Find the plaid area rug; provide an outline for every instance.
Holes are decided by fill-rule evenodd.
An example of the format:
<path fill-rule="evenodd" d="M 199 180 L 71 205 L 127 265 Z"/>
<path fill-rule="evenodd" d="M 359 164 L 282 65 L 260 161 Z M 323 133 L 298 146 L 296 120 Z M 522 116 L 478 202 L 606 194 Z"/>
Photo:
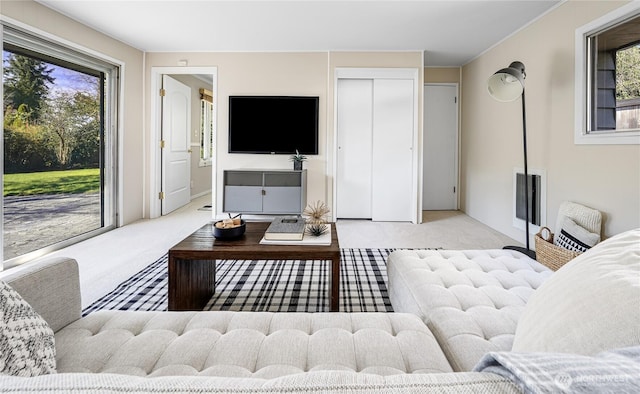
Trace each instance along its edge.
<path fill-rule="evenodd" d="M 204 310 L 264 311 L 283 312 L 329 312 L 329 299 L 330 261 L 308 260 L 221 260 L 216 262 L 216 291 Z M 394 312 L 388 297 L 387 284 L 386 258 L 393 249 L 341 249 L 340 312 Z M 84 315 L 100 309 L 155 311 L 167 311 L 168 256 L 165 255 L 118 286 L 111 292 L 89 306 L 83 311 Z"/>

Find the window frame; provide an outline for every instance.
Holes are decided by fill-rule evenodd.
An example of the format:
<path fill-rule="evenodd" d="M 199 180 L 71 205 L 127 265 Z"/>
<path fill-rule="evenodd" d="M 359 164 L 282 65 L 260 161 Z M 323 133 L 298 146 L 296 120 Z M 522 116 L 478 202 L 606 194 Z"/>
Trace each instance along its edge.
<path fill-rule="evenodd" d="M 102 227 L 8 260 L 0 259 L 0 270 L 14 267 L 44 255 L 111 230 L 121 225 L 119 212 L 122 207 L 121 185 L 122 181 L 120 161 L 122 125 L 120 118 L 122 111 L 122 99 L 124 66 L 123 62 L 38 29 L 3 15 L 0 18 L 0 39 L 4 48 L 5 41 L 46 56 L 62 56 L 62 60 L 98 71 L 105 75 L 105 89 L 109 92 L 104 102 L 104 118 L 102 152 L 103 162 L 102 167 L 104 175 L 102 182 Z M 4 235 L 4 204 L 0 204 L 0 230 Z M 0 255 L 4 250 L 4 237 L 0 237 Z M 0 131 L 0 149 L 4 150 L 3 141 L 3 131 Z M 3 182 L 0 182 L 0 199 L 3 195 Z M 4 175 L 4 165 L 0 161 L 0 169 Z M 0 104 L 2 104 L 3 97 L 0 93 Z M 0 119 L 4 124 L 2 112 Z M 4 65 L 0 65 L 1 72 Z"/>
<path fill-rule="evenodd" d="M 214 114 L 214 104 L 204 99 L 200 99 L 200 132 L 198 149 L 199 147 L 199 167 L 203 167 L 212 166 L 213 154 L 213 143 L 215 135 Z"/>
<path fill-rule="evenodd" d="M 574 144 L 599 144 L 603 145 L 610 144 L 640 144 L 640 130 L 609 132 L 602 132 L 588 131 L 591 120 L 591 98 L 590 85 L 588 81 L 590 77 L 591 59 L 588 37 L 601 32 L 623 21 L 640 15 L 640 3 L 632 2 L 578 28 L 575 32 L 575 102 L 574 107 L 575 113 Z"/>

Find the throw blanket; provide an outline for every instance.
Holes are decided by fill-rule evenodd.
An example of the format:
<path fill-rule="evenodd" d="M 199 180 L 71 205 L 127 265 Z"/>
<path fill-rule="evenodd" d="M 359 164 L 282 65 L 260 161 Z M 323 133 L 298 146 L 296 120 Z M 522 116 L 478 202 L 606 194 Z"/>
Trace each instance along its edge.
<path fill-rule="evenodd" d="M 474 371 L 495 373 L 511 380 L 525 393 L 638 393 L 640 386 L 640 346 L 635 346 L 602 353 L 592 357 L 572 354 L 548 353 L 491 352 L 486 354 L 475 367 Z"/>

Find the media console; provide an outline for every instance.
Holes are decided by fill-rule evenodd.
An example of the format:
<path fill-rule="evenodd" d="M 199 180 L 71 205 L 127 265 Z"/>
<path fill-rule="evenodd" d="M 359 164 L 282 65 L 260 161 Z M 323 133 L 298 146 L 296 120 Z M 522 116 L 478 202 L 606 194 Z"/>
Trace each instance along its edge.
<path fill-rule="evenodd" d="M 236 170 L 225 170 L 223 178 L 223 212 L 228 213 L 263 214 L 300 214 L 306 206 L 306 170 L 249 170 L 240 169 Z"/>

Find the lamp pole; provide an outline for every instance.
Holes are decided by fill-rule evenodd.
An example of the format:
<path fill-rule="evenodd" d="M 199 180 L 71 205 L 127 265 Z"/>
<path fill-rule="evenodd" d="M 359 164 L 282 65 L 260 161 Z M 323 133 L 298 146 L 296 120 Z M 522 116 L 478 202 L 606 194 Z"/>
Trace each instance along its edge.
<path fill-rule="evenodd" d="M 522 103 L 523 148 L 524 152 L 523 158 L 524 160 L 524 179 L 525 224 L 526 248 L 515 246 L 505 246 L 504 249 L 510 249 L 519 251 L 534 259 L 536 258 L 535 251 L 530 250 L 529 231 L 529 223 L 530 219 L 529 204 L 529 182 L 527 148 L 526 125 L 526 111 L 525 98 L 524 79 L 526 78 L 525 67 L 523 63 L 518 61 L 514 61 L 506 68 L 499 70 L 490 77 L 488 81 L 488 90 L 490 95 L 498 101 L 505 102 L 515 101 L 520 96 Z M 520 199 L 516 198 L 516 215 L 517 213 L 517 204 Z M 518 187 L 516 178 L 516 189 Z"/>
<path fill-rule="evenodd" d="M 528 169 L 527 148 L 526 125 L 525 93 L 524 86 L 521 97 L 522 105 L 523 135 L 524 162 L 525 192 L 525 224 L 526 244 L 526 248 L 528 253 L 530 252 L 529 229 L 529 188 Z"/>

